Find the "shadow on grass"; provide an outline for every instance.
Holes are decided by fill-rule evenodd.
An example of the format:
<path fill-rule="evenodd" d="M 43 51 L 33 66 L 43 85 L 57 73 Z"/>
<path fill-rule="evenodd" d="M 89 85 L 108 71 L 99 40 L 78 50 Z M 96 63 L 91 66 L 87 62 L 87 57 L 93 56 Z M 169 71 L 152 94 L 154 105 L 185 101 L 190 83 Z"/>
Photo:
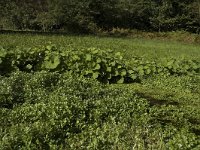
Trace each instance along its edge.
<path fill-rule="evenodd" d="M 157 99 L 149 95 L 142 93 L 138 92 L 140 93 L 137 92 L 137 96 L 138 95 L 143 98 L 147 99 L 150 105 L 151 106 L 155 106 L 155 105 L 159 106 L 164 105 L 172 105 L 177 106 L 180 104 L 177 102 L 173 101 L 169 101 L 165 100 Z"/>
<path fill-rule="evenodd" d="M 15 30 L 17 31 L 13 30 L 0 30 L 0 34 L 22 34 L 23 36 L 23 34 L 27 35 L 25 34 L 38 35 L 57 35 L 61 36 L 59 35 L 75 36 L 84 36 L 87 34 L 79 33 L 71 33 L 67 32 L 55 31 L 50 31 L 52 32 L 48 31 L 47 32 L 41 31 L 25 31 Z"/>
<path fill-rule="evenodd" d="M 157 99 L 151 96 L 144 93 L 138 92 L 137 91 L 137 95 L 138 95 L 143 98 L 147 99 L 148 103 L 149 101 L 150 106 L 160 106 L 164 105 L 168 106 L 170 105 L 177 106 L 181 105 L 177 102 L 173 101 L 169 101 L 165 100 Z M 196 130 L 195 126 L 197 126 L 197 128 L 200 124 L 200 120 L 199 120 L 195 118 L 188 118 L 188 123 L 191 123 L 193 127 L 189 128 L 191 129 L 191 133 L 192 131 L 195 135 L 200 136 L 200 130 L 198 127 Z M 172 124 L 170 123 L 174 124 L 175 127 L 177 124 L 178 123 L 173 121 L 175 120 L 172 120 L 164 118 L 158 118 L 156 119 L 161 125 L 165 125 L 164 126 L 168 124 Z"/>

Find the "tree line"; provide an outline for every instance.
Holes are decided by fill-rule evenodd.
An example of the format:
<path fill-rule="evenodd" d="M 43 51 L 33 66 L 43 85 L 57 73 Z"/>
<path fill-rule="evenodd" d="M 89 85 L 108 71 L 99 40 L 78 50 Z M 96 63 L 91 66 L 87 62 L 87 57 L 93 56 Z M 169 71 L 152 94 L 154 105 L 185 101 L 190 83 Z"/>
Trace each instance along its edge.
<path fill-rule="evenodd" d="M 72 32 L 93 33 L 100 29 L 105 30 L 110 30 L 114 28 L 136 29 L 146 31 L 170 31 L 183 30 L 195 33 L 200 33 L 200 0 L 129 0 L 0 0 L 0 29 L 7 30 L 27 30 L 50 31 L 60 30 Z"/>

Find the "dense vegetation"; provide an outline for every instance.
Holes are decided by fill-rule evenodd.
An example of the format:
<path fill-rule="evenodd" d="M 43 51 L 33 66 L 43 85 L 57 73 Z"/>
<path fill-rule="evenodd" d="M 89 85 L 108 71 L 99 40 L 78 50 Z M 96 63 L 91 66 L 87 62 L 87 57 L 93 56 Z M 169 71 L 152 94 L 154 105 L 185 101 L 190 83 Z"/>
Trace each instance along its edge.
<path fill-rule="evenodd" d="M 200 35 L 200 0 L 64 0 L 0 0 L 0 7 L 0 142 L 0 150 L 83 150 L 87 149 L 96 150 L 191 150 L 200 150 Z"/>
<path fill-rule="evenodd" d="M 1 45 L 0 50 L 0 149 L 5 150 L 32 149 L 38 150 L 48 149 L 52 150 L 77 149 L 136 149 L 140 150 L 147 149 L 156 149 L 160 150 L 167 149 L 197 150 L 200 149 L 200 103 L 199 99 L 200 95 L 200 46 L 198 45 L 156 40 L 140 39 L 98 37 L 90 36 L 73 36 L 51 35 L 23 34 L 0 34 L 0 41 Z"/>
<path fill-rule="evenodd" d="M 143 78 L 153 75 L 162 74 L 166 76 L 171 75 L 191 75 L 200 73 L 200 64 L 197 60 L 177 59 L 172 59 L 168 60 L 162 65 L 157 63 L 153 61 L 152 62 L 146 61 L 140 58 L 134 57 L 132 59 L 132 66 L 125 62 L 125 61 L 119 52 L 115 53 L 115 54 L 108 50 L 104 51 L 96 48 L 80 49 L 77 50 L 75 49 L 58 48 L 54 45 L 48 45 L 43 48 L 38 48 L 19 49 L 6 49 L 2 47 L 0 50 L 0 68 L 1 70 L 0 75 L 8 75 L 13 72 L 17 71 L 32 72 L 42 71 L 45 70 L 51 72 L 56 72 L 61 73 L 66 72 L 75 73 L 81 76 L 90 77 L 98 80 L 103 83 L 131 83 L 135 81 L 139 81 Z"/>
<path fill-rule="evenodd" d="M 115 28 L 136 29 L 148 31 L 168 31 L 185 30 L 190 32 L 199 33 L 200 31 L 200 0 L 127 0 L 5 0 L 0 0 L 0 25 L 2 29 L 11 30 L 29 30 L 50 31 L 59 29 L 68 32 L 96 33 Z"/>

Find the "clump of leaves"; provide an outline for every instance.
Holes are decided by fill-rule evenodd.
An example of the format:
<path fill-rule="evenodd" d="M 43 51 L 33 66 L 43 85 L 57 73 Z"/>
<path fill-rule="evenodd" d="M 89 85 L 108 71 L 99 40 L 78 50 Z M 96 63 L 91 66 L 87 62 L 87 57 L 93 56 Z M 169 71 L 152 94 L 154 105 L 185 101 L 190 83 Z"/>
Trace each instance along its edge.
<path fill-rule="evenodd" d="M 14 64 L 14 61 L 12 60 L 15 60 L 14 54 L 12 52 L 8 51 L 8 49 L 1 47 L 0 48 L 0 75 L 5 75 L 14 71 L 15 69 L 16 71 L 16 68 Z"/>
<path fill-rule="evenodd" d="M 85 50 L 79 50 L 71 52 L 65 52 L 64 57 L 68 56 L 65 60 L 65 65 L 68 66 L 68 69 L 83 76 L 87 77 L 91 77 L 100 81 L 104 83 L 123 83 L 127 81 L 125 80 L 131 79 L 133 82 L 136 78 L 134 75 L 133 77 L 134 71 L 131 72 L 129 67 L 123 63 L 123 58 L 121 54 L 119 53 L 113 53 L 113 51 L 109 50 L 102 50 L 94 48 L 89 48 Z"/>
<path fill-rule="evenodd" d="M 10 101 L 2 101 L 0 112 L 0 118 L 2 121 L 0 123 L 0 149 L 53 149 L 52 147 L 56 147 L 55 149 L 75 149 L 81 147 L 85 149 L 89 147 L 93 149 L 102 147 L 111 148 L 122 143 L 129 147 L 122 139 L 126 136 L 125 133 L 128 126 L 138 126 L 145 123 L 148 120 L 146 115 L 148 104 L 146 100 L 139 97 L 134 93 L 128 89 L 112 88 L 104 84 L 99 83 L 95 79 L 80 77 L 66 73 L 63 74 L 46 72 L 30 73 L 19 72 L 13 74 L 9 77 L 2 77 L 0 87 L 0 96 L 8 95 Z M 7 104 L 15 106 L 9 108 Z M 14 84 L 18 89 L 13 89 Z M 1 97 L 0 100 L 2 100 L 6 97 Z"/>
<path fill-rule="evenodd" d="M 200 72 L 200 64 L 198 61 L 181 59 L 180 60 L 174 59 L 169 60 L 163 65 L 159 64 L 154 61 L 150 62 L 138 57 L 132 59 L 133 65 L 128 65 L 126 61 L 119 52 L 116 53 L 110 50 L 103 50 L 95 48 L 79 49 L 66 49 L 63 47 L 58 47 L 50 43 L 49 45 L 38 48 L 34 48 L 20 49 L 17 48 L 9 50 L 0 47 L 0 68 L 1 70 L 0 75 L 8 75 L 12 72 L 19 70 L 19 71 L 30 72 L 42 71 L 43 70 L 50 72 L 60 72 L 58 73 L 68 72 L 75 73 L 81 76 L 94 78 L 103 83 L 128 83 L 137 82 L 143 79 L 155 74 L 170 75 L 183 75 L 188 74 L 192 75 Z"/>
<path fill-rule="evenodd" d="M 67 72 L 76 73 L 80 75 L 80 76 L 91 77 L 100 81 L 104 83 L 118 83 L 131 82 L 137 79 L 134 71 L 129 67 L 123 63 L 123 59 L 122 55 L 118 52 L 117 54 L 110 50 L 102 50 L 94 48 L 71 50 L 66 50 L 63 48 L 59 48 L 52 44 L 51 44 L 42 48 L 26 49 L 19 51 L 11 51 L 10 56 L 7 56 L 7 53 L 4 54 L 2 49 L 2 57 L 6 59 L 2 60 L 3 64 L 0 66 L 7 67 L 4 63 L 8 63 L 11 65 L 7 68 L 13 68 L 10 66 L 14 66 L 14 69 L 11 71 L 21 70 L 19 71 L 31 72 L 44 70 L 52 72 L 61 72 L 59 73 Z M 10 73 L 5 70 L 5 73 Z"/>
<path fill-rule="evenodd" d="M 175 75 L 173 74 L 178 75 L 190 75 L 198 73 L 200 73 L 200 63 L 197 61 L 193 60 L 179 59 L 175 59 L 173 58 L 169 60 L 165 63 L 165 67 L 169 72 L 170 74 Z"/>

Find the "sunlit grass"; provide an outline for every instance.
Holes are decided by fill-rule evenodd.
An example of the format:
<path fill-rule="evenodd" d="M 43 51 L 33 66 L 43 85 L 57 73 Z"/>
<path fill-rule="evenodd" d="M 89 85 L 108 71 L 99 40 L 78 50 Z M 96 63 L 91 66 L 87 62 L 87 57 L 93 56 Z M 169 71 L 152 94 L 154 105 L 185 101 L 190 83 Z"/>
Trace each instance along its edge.
<path fill-rule="evenodd" d="M 104 49 L 111 49 L 116 51 L 120 51 L 124 54 L 127 59 L 130 59 L 135 56 L 142 56 L 147 59 L 157 59 L 159 60 L 165 58 L 169 58 L 173 57 L 177 58 L 185 57 L 191 59 L 200 59 L 200 45 L 194 44 L 188 44 L 181 42 L 175 42 L 164 40 L 166 41 L 158 40 L 143 39 L 125 38 L 100 37 L 96 36 L 84 36 L 62 35 L 55 35 L 21 34 L 0 34 L 0 42 L 2 46 L 10 46 L 29 47 L 33 47 L 46 44 L 49 42 L 51 42 L 57 45 L 66 47 L 67 48 L 71 47 L 76 48 L 94 47 Z"/>

